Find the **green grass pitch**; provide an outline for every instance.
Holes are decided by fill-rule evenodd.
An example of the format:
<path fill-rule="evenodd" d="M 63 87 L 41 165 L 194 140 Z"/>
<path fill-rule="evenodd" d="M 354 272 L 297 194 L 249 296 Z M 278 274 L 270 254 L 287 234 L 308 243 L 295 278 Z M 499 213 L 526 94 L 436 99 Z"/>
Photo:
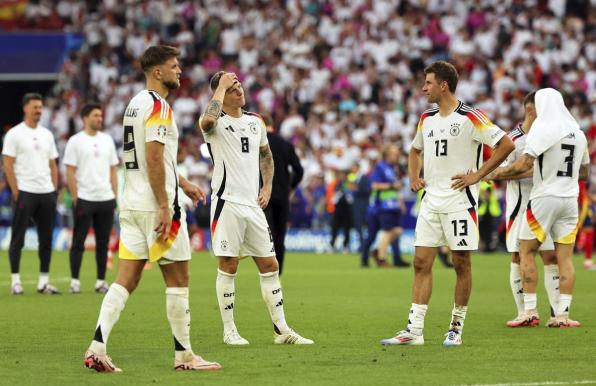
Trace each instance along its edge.
<path fill-rule="evenodd" d="M 5 279 L 0 281 L 0 385 L 287 385 L 323 385 L 456 384 L 596 383 L 596 272 L 583 271 L 580 258 L 576 256 L 577 278 L 571 316 L 584 324 L 580 329 L 557 330 L 541 327 L 530 329 L 509 329 L 503 324 L 516 313 L 508 283 L 509 257 L 504 254 L 473 256 L 474 285 L 461 347 L 444 348 L 441 341 L 450 321 L 455 273 L 435 263 L 434 290 L 426 318 L 425 345 L 420 347 L 381 347 L 378 342 L 404 327 L 409 306 L 413 274 L 411 269 L 360 269 L 356 255 L 322 255 L 289 253 L 282 280 L 287 320 L 293 328 L 317 343 L 310 347 L 273 345 L 271 323 L 260 294 L 256 268 L 250 260 L 242 261 L 236 284 L 236 320 L 240 333 L 252 343 L 246 347 L 229 347 L 222 344 L 222 330 L 215 294 L 216 260 L 206 253 L 195 255 L 191 265 L 192 342 L 194 350 L 208 359 L 219 361 L 224 367 L 224 371 L 207 373 L 173 372 L 173 342 L 165 314 L 164 286 L 158 267 L 146 271 L 138 289 L 131 297 L 109 339 L 109 352 L 116 364 L 125 371 L 121 374 L 101 374 L 83 368 L 82 356 L 92 337 L 102 297 L 93 292 L 95 270 L 93 256 L 87 252 L 83 265 L 81 295 L 68 294 L 68 253 L 54 253 L 51 280 L 65 293 L 60 296 L 42 296 L 35 292 L 38 263 L 35 253 L 25 252 L 21 271 L 26 293 L 20 297 L 10 296 L 8 260 L 0 259 L 0 269 Z M 543 324 L 547 320 L 548 306 L 541 278 L 538 300 Z M 115 271 L 109 271 L 108 279 L 113 280 Z"/>

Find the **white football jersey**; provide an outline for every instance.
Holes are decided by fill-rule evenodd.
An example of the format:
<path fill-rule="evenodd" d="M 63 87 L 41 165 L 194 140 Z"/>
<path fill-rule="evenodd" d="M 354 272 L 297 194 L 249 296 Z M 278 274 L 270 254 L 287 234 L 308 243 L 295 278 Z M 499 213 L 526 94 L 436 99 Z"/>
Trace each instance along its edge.
<path fill-rule="evenodd" d="M 157 92 L 149 90 L 142 90 L 131 100 L 126 109 L 123 121 L 124 133 L 123 150 L 123 161 L 125 169 L 124 178 L 124 189 L 120 210 L 156 211 L 158 207 L 148 178 L 146 158 L 146 143 L 155 141 L 164 144 L 165 187 L 169 203 L 174 210 L 179 209 L 177 193 L 178 181 L 176 166 L 179 133 L 173 117 L 173 112 L 166 100 L 160 97 Z"/>
<path fill-rule="evenodd" d="M 211 185 L 212 189 L 212 198 L 219 197 L 224 200 L 249 206 L 258 207 L 257 201 L 260 185 L 260 157 L 259 148 L 268 144 L 265 125 L 261 118 L 256 114 L 244 111 L 241 117 L 235 118 L 223 112 L 214 128 L 207 132 L 202 131 L 214 165 Z"/>
<path fill-rule="evenodd" d="M 507 181 L 506 196 L 506 216 L 507 220 L 515 218 L 518 214 L 526 209 L 532 187 L 532 177 L 527 178 Z M 515 148 L 501 166 L 503 167 L 514 164 L 517 159 L 521 157 L 525 148 L 527 134 L 522 130 L 521 125 L 513 129 L 509 134 L 509 136 L 515 144 Z"/>
<path fill-rule="evenodd" d="M 427 110 L 421 116 L 412 147 L 423 151 L 424 163 L 423 173 L 426 184 L 426 192 L 423 198 L 423 202 L 431 212 L 447 213 L 461 211 L 477 205 L 478 195 L 478 184 L 467 187 L 462 192 L 451 188 L 453 182 L 451 178 L 455 175 L 478 170 L 482 162 L 482 144 L 493 147 L 506 133 L 490 121 L 482 112 L 459 101 L 458 107 L 452 113 L 445 117 L 440 116 L 438 108 Z"/>
<path fill-rule="evenodd" d="M 536 158 L 534 162 L 533 177 L 533 186 L 530 195 L 530 199 L 546 196 L 565 197 L 578 197 L 579 193 L 578 183 L 580 166 L 589 163 L 589 156 L 587 146 L 587 141 L 584 134 L 581 130 L 576 130 L 560 140 L 541 154 L 537 154 L 533 149 L 540 145 L 527 141 L 523 154 L 528 154 Z M 533 138 L 537 142 L 544 138 L 537 136 Z"/>

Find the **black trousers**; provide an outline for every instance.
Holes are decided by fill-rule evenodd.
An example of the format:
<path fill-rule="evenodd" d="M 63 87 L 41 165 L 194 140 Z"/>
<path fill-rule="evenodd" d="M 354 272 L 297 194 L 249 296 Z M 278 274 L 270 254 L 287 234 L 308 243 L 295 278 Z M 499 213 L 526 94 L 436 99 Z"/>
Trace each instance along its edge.
<path fill-rule="evenodd" d="M 90 226 L 93 225 L 95 234 L 97 279 L 101 280 L 105 279 L 109 238 L 113 224 L 114 212 L 116 205 L 115 200 L 97 202 L 78 199 L 74 210 L 74 225 L 72 243 L 70 251 L 70 259 L 71 277 L 75 279 L 79 278 L 80 271 L 85 242 Z"/>
<path fill-rule="evenodd" d="M 352 219 L 351 206 L 345 198 L 341 198 L 336 205 L 335 211 L 332 216 L 331 223 L 331 238 L 330 243 L 332 248 L 335 248 L 335 242 L 338 235 L 340 229 L 342 229 L 344 233 L 344 249 L 347 249 L 349 247 L 350 237 L 350 230 L 352 227 Z"/>
<path fill-rule="evenodd" d="M 287 230 L 287 226 L 289 214 L 289 199 L 283 199 L 271 198 L 268 205 L 265 209 L 265 213 L 269 227 L 270 227 L 276 254 L 279 266 L 279 274 L 281 275 L 283 268 L 283 264 L 285 252 L 285 245 L 284 241 Z"/>
<path fill-rule="evenodd" d="M 25 234 L 31 219 L 37 225 L 38 238 L 39 242 L 38 249 L 38 253 L 40 261 L 40 273 L 49 273 L 52 250 L 52 238 L 56 215 L 56 207 L 57 195 L 55 192 L 40 194 L 19 191 L 19 196 L 13 207 L 13 217 L 11 227 L 11 239 L 9 249 L 9 257 L 11 269 L 11 273 L 19 273 L 22 248 L 24 244 Z"/>

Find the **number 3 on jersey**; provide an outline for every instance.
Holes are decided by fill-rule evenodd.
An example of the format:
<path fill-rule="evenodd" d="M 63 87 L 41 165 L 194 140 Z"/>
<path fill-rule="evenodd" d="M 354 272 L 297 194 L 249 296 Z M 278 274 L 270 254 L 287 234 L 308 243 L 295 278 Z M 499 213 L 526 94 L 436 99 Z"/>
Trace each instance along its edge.
<path fill-rule="evenodd" d="M 435 144 L 436 156 L 447 156 L 447 141 L 446 139 L 442 139 L 440 140 L 435 140 Z"/>
<path fill-rule="evenodd" d="M 136 153 L 134 138 L 133 126 L 124 126 L 124 136 L 123 153 L 124 163 L 127 170 L 138 170 L 139 166 Z"/>

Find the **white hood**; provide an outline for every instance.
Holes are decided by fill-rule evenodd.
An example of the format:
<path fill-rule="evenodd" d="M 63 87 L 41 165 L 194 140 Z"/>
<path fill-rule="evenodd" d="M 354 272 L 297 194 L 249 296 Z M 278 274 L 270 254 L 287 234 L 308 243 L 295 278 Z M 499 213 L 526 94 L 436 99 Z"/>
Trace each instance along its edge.
<path fill-rule="evenodd" d="M 555 144 L 563 138 L 580 129 L 579 125 L 567 109 L 564 103 L 563 98 L 560 92 L 551 88 L 537 90 L 535 97 L 535 104 L 537 113 L 537 117 L 533 123 L 527 138 L 525 152 L 537 157 Z"/>

